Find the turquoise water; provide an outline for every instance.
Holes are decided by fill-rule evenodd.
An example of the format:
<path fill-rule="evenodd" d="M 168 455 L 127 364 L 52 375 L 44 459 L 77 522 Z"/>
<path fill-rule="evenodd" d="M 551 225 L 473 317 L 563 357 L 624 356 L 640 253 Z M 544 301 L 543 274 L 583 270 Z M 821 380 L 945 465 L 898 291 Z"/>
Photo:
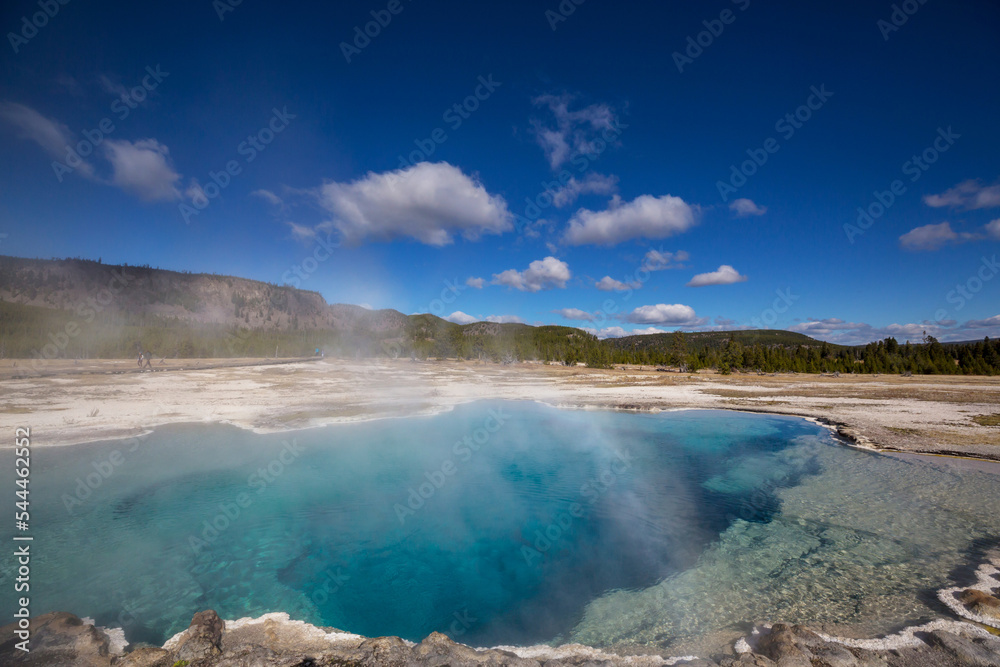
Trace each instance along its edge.
<path fill-rule="evenodd" d="M 218 424 L 163 427 L 143 439 L 35 450 L 31 485 L 33 532 L 32 612 L 68 610 L 104 625 L 124 627 L 129 640 L 159 643 L 184 628 L 194 612 L 211 607 L 228 619 L 282 610 L 301 620 L 371 636 L 395 634 L 416 641 L 435 629 L 473 645 L 575 641 L 601 646 L 619 643 L 674 647 L 704 635 L 762 619 L 866 624 L 877 632 L 890 614 L 894 623 L 937 615 L 929 590 L 942 585 L 975 545 L 1000 536 L 999 520 L 981 506 L 1000 491 L 1000 477 L 872 455 L 842 447 L 823 429 L 805 420 L 715 411 L 691 411 L 650 415 L 556 410 L 530 403 L 471 403 L 439 416 L 341 425 L 280 435 L 256 435 Z M 11 596 L 2 596 L 0 614 L 13 613 Z M 0 562 L 6 589 L 11 570 Z"/>

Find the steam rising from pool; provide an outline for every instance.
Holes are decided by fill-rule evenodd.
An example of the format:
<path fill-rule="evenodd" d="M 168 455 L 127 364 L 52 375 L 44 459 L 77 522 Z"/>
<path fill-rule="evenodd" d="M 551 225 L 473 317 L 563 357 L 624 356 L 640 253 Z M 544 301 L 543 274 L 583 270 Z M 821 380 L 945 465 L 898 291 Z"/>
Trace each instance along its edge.
<path fill-rule="evenodd" d="M 32 500 L 36 531 L 32 613 L 64 609 L 125 630 L 130 640 L 158 643 L 185 627 L 193 612 L 212 607 L 226 619 L 284 610 L 297 619 L 371 636 L 396 634 L 417 641 L 436 629 L 473 646 L 575 640 L 600 647 L 617 642 L 678 646 L 697 636 L 765 620 L 867 624 L 873 632 L 892 630 L 887 624 L 932 618 L 939 613 L 927 592 L 947 584 L 947 572 L 964 563 L 967 549 L 1000 533 L 1000 520 L 978 506 L 1000 490 L 997 476 L 878 456 L 844 448 L 822 428 L 804 420 L 701 410 L 653 415 L 562 411 L 527 403 L 473 403 L 436 417 L 341 425 L 281 435 L 257 435 L 218 425 L 167 426 L 142 439 L 35 451 Z"/>

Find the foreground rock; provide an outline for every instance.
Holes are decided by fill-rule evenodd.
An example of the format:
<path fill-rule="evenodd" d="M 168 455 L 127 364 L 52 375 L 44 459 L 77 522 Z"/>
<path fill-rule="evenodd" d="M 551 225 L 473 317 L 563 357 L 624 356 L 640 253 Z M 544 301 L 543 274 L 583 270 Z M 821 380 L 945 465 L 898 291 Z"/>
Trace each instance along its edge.
<path fill-rule="evenodd" d="M 312 667 L 320 665 L 357 666 L 494 666 L 531 667 L 625 665 L 637 666 L 688 665 L 695 667 L 893 667 L 1000 666 L 1000 639 L 971 624 L 941 621 L 883 640 L 834 640 L 801 626 L 775 624 L 736 644 L 737 654 L 728 656 L 662 658 L 657 655 L 615 655 L 579 645 L 476 649 L 454 642 L 441 633 L 433 633 L 417 645 L 395 637 L 366 638 L 290 620 L 285 613 L 268 614 L 259 618 L 224 622 L 212 610 L 196 613 L 189 628 L 168 641 L 163 647 L 139 647 L 126 653 L 116 635 L 62 611 L 33 618 L 30 654 L 17 649 L 16 624 L 0 628 L 0 664 L 48 667 Z"/>

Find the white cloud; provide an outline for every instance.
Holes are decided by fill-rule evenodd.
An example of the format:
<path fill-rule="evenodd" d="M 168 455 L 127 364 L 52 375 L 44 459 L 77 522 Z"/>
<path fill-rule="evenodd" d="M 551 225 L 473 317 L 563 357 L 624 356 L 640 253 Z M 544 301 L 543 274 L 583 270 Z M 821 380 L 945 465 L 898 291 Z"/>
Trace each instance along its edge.
<path fill-rule="evenodd" d="M 962 208 L 967 210 L 1000 207 L 1000 183 L 989 186 L 982 185 L 980 181 L 975 179 L 965 181 L 939 195 L 928 195 L 923 198 L 927 205 L 935 208 L 946 207 Z"/>
<path fill-rule="evenodd" d="M 698 287 L 716 285 L 726 285 L 746 281 L 747 277 L 742 275 L 730 265 L 721 265 L 716 271 L 699 274 L 693 277 L 687 286 L 692 287 Z"/>
<path fill-rule="evenodd" d="M 682 268 L 682 262 L 689 260 L 690 256 L 686 251 L 679 251 L 675 253 L 652 249 L 647 252 L 643 260 L 642 266 L 648 271 L 656 271 L 675 268 Z"/>
<path fill-rule="evenodd" d="M 971 320 L 965 323 L 964 327 L 974 329 L 1000 327 L 1000 315 L 996 315 L 982 320 Z"/>
<path fill-rule="evenodd" d="M 250 192 L 251 196 L 256 196 L 261 198 L 273 205 L 278 206 L 283 205 L 283 200 L 271 191 L 264 189 L 261 189 Z"/>
<path fill-rule="evenodd" d="M 907 250 L 916 251 L 925 251 L 936 250 L 947 244 L 980 239 L 979 235 L 965 232 L 957 233 L 952 229 L 949 221 L 938 224 L 930 224 L 916 228 L 899 237 L 900 245 Z M 987 231 L 992 232 L 988 224 Z"/>
<path fill-rule="evenodd" d="M 111 165 L 111 177 L 107 180 L 98 176 L 92 163 L 77 155 L 74 147 L 75 137 L 64 124 L 45 117 L 28 106 L 3 101 L 0 105 L 0 118 L 19 129 L 21 136 L 36 143 L 54 160 L 66 165 L 71 156 L 80 163 L 68 165 L 72 170 L 86 178 L 107 185 L 114 185 L 146 201 L 165 201 L 181 199 L 182 195 L 177 186 L 182 177 L 174 168 L 169 157 L 169 149 L 154 138 L 142 139 L 136 141 L 104 139 L 95 154 L 102 154 Z M 205 197 L 195 180 L 184 193 L 188 198 Z"/>
<path fill-rule="evenodd" d="M 655 324 L 671 326 L 696 325 L 703 324 L 705 320 L 697 318 L 694 309 L 689 306 L 680 304 L 657 304 L 638 307 L 621 319 L 627 322 L 637 324 Z"/>
<path fill-rule="evenodd" d="M 184 191 L 184 197 L 192 201 L 208 201 L 208 198 L 197 179 L 193 177 L 190 181 L 189 186 Z"/>
<path fill-rule="evenodd" d="M 520 317 L 513 315 L 492 315 L 485 318 L 485 321 L 495 323 L 524 323 Z"/>
<path fill-rule="evenodd" d="M 569 205 L 581 195 L 587 194 L 610 195 L 617 190 L 618 176 L 606 176 L 596 173 L 590 173 L 580 182 L 574 176 L 564 185 L 560 188 L 551 192 L 554 206 L 560 208 Z"/>
<path fill-rule="evenodd" d="M 466 280 L 465 284 L 476 289 L 483 289 L 485 282 L 484 278 L 478 277 L 471 277 Z"/>
<path fill-rule="evenodd" d="M 586 327 L 582 327 L 581 330 L 596 336 L 598 339 L 617 338 L 632 334 L 619 326 L 614 326 L 612 327 L 598 329 Z"/>
<path fill-rule="evenodd" d="M 289 221 L 285 223 L 290 229 L 292 237 L 297 241 L 308 242 L 316 238 L 317 234 L 316 230 L 310 227 L 298 224 L 294 222 Z"/>
<path fill-rule="evenodd" d="M 582 321 L 593 321 L 595 316 L 591 313 L 575 308 L 563 308 L 552 312 L 560 315 L 567 320 Z"/>
<path fill-rule="evenodd" d="M 532 123 L 536 140 L 544 152 L 552 169 L 556 169 L 576 155 L 596 152 L 595 143 L 599 132 L 613 129 L 616 125 L 614 112 L 611 107 L 605 104 L 594 104 L 578 110 L 570 110 L 569 106 L 573 99 L 570 95 L 543 95 L 532 100 L 535 105 L 548 107 L 555 120 L 555 128 L 534 118 Z"/>
<path fill-rule="evenodd" d="M 637 289 L 641 287 L 642 283 L 638 281 L 634 281 L 631 283 L 627 283 L 614 279 L 609 276 L 606 276 L 594 284 L 600 291 L 627 291 L 631 289 Z"/>
<path fill-rule="evenodd" d="M 20 137 L 32 141 L 41 147 L 53 160 L 64 163 L 72 150 L 70 146 L 75 139 L 67 126 L 55 120 L 48 118 L 31 108 L 21 104 L 8 102 L 0 102 L 0 118 L 17 129 Z M 94 171 L 91 164 L 83 159 L 74 169 L 85 177 L 94 178 Z"/>
<path fill-rule="evenodd" d="M 1000 240 L 1000 218 L 999 218 L 988 223 L 984 226 L 984 230 L 989 237 L 995 240 Z"/>
<path fill-rule="evenodd" d="M 108 75 L 101 73 L 98 78 L 98 82 L 101 88 L 106 92 L 120 98 L 125 98 L 131 100 L 131 96 L 129 91 L 123 84 L 118 81 L 113 81 Z"/>
<path fill-rule="evenodd" d="M 511 215 L 503 198 L 489 194 L 481 183 L 466 175 L 459 169 L 445 162 L 435 163 L 422 162 L 405 169 L 379 174 L 369 172 L 365 177 L 349 183 L 327 182 L 316 191 L 319 203 L 334 216 L 331 225 L 340 232 L 347 244 L 357 244 L 368 238 L 387 240 L 410 238 L 432 246 L 443 246 L 452 243 L 456 233 L 468 240 L 476 240 L 484 234 L 500 234 L 513 228 Z"/>
<path fill-rule="evenodd" d="M 817 339 L 842 344 L 861 344 L 890 337 L 896 338 L 900 342 L 921 342 L 925 334 L 939 336 L 949 330 L 943 323 L 922 323 L 892 324 L 877 328 L 862 322 L 852 322 L 837 318 L 816 319 L 811 318 L 805 322 L 788 327 L 789 331 L 801 333 Z"/>
<path fill-rule="evenodd" d="M 463 325 L 479 321 L 476 317 L 467 314 L 461 311 L 456 311 L 442 319 L 455 323 Z"/>
<path fill-rule="evenodd" d="M 747 198 L 740 198 L 735 200 L 730 204 L 729 208 L 736 213 L 738 217 L 756 216 L 760 216 L 766 213 L 768 207 L 761 207 L 751 200 Z"/>
<path fill-rule="evenodd" d="M 667 330 L 654 327 L 648 327 L 641 329 L 635 329 L 631 331 L 629 335 L 649 335 L 654 334 L 667 333 Z"/>
<path fill-rule="evenodd" d="M 696 222 L 696 209 L 684 202 L 681 198 L 668 195 L 659 197 L 643 195 L 630 202 L 624 204 L 616 194 L 606 210 L 596 212 L 581 208 L 572 217 L 563 239 L 570 245 L 594 244 L 599 245 L 614 245 L 628 240 L 641 238 L 661 239 L 689 230 Z"/>
<path fill-rule="evenodd" d="M 1000 337 L 1000 314 L 988 318 L 977 320 L 970 320 L 960 324 L 954 320 L 948 319 L 901 324 L 895 323 L 880 327 L 861 322 L 851 322 L 836 318 L 819 319 L 811 318 L 805 322 L 791 326 L 788 330 L 805 334 L 818 339 L 845 345 L 857 345 L 892 337 L 902 344 L 906 341 L 919 344 L 927 334 L 944 341 L 981 340 L 985 335 L 993 338 Z"/>
<path fill-rule="evenodd" d="M 180 199 L 181 195 L 176 183 L 182 178 L 173 168 L 169 160 L 169 149 L 155 139 L 143 139 L 133 143 L 126 140 L 104 140 L 105 155 L 112 166 L 113 172 L 111 178 L 113 184 L 147 201 Z"/>
<path fill-rule="evenodd" d="M 45 117 L 33 109 L 21 104 L 6 102 L 1 102 L 0 107 L 0 118 L 17 128 L 21 137 L 33 141 L 43 148 L 51 157 L 57 160 L 63 160 L 66 156 L 66 149 L 72 140 L 72 134 L 66 125 Z"/>
<path fill-rule="evenodd" d="M 536 292 L 554 287 L 565 288 L 567 281 L 572 277 L 567 263 L 550 256 L 543 259 L 531 262 L 527 270 L 521 271 L 510 269 L 498 274 L 494 274 L 492 284 L 503 285 L 517 289 L 521 291 Z"/>

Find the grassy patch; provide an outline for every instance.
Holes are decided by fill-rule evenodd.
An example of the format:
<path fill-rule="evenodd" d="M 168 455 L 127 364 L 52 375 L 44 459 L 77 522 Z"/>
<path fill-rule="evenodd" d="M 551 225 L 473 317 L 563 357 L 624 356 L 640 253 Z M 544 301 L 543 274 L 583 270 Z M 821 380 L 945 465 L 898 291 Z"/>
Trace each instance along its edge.
<path fill-rule="evenodd" d="M 978 415 L 972 418 L 974 422 L 982 426 L 1000 426 L 1000 413 L 989 415 Z"/>
<path fill-rule="evenodd" d="M 890 431 L 897 434 L 906 435 L 915 435 L 919 434 L 919 431 L 915 429 L 902 427 L 885 427 Z"/>

